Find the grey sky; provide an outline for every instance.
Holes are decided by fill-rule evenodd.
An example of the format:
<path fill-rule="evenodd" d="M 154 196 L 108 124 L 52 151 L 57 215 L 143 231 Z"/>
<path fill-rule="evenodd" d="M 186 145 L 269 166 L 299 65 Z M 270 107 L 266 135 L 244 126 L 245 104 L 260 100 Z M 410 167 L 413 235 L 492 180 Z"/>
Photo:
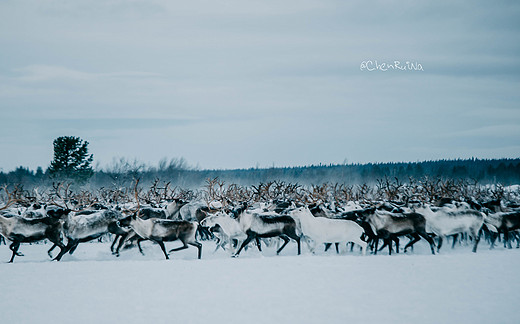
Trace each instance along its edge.
<path fill-rule="evenodd" d="M 325 0 L 257 1 L 174 1 L 160 0 L 126 1 L 0 1 L 0 169 L 8 171 L 20 165 L 46 168 L 52 158 L 52 139 L 64 135 L 79 136 L 88 141 L 96 162 L 106 166 L 115 157 L 135 158 L 148 163 L 157 163 L 161 158 L 185 157 L 189 163 L 205 168 L 302 165 L 316 163 L 411 161 L 432 159 L 477 157 L 482 158 L 520 157 L 520 3 L 516 1 L 329 1 Z M 425 71 L 360 71 L 360 63 L 367 60 L 390 63 L 396 60 L 420 63 Z"/>

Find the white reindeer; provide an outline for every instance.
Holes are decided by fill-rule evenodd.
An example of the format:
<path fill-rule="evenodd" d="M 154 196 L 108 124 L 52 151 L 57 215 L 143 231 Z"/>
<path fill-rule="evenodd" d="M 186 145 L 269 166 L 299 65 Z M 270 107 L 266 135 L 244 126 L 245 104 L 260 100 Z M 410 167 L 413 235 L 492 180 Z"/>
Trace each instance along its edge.
<path fill-rule="evenodd" d="M 316 244 L 320 243 L 345 243 L 352 242 L 361 246 L 363 255 L 366 254 L 367 243 L 360 238 L 364 235 L 364 231 L 362 227 L 353 221 L 340 219 L 332 219 L 321 217 L 315 217 L 311 212 L 307 206 L 293 209 L 289 214 L 289 215 L 299 222 L 303 234 L 313 240 L 315 244 L 311 249 L 311 253 L 315 251 Z"/>
<path fill-rule="evenodd" d="M 446 236 L 453 235 L 457 235 L 461 233 L 468 234 L 473 238 L 474 242 L 473 249 L 472 251 L 476 253 L 478 244 L 480 240 L 480 229 L 481 229 L 485 219 L 485 214 L 478 211 L 463 208 L 455 208 L 443 207 L 433 210 L 428 205 L 415 210 L 426 218 L 426 231 L 435 233 L 439 238 L 437 249 L 439 251 Z"/>
<path fill-rule="evenodd" d="M 217 212 L 215 215 L 209 216 L 201 221 L 201 226 L 209 227 L 210 230 L 216 226 L 220 227 L 220 241 L 217 245 L 215 251 L 220 247 L 225 250 L 226 250 L 225 246 L 228 245 L 231 247 L 232 242 L 235 241 L 237 249 L 246 238 L 247 240 L 247 236 L 240 226 L 239 222 L 223 212 Z"/>

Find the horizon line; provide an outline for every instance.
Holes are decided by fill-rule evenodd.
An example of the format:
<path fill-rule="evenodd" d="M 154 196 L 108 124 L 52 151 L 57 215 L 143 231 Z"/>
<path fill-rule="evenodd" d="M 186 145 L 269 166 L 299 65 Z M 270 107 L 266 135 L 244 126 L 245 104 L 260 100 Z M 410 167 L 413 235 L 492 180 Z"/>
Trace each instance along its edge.
<path fill-rule="evenodd" d="M 424 163 L 467 161 L 491 161 L 504 160 L 509 161 L 520 160 L 520 157 L 481 158 L 477 157 L 472 157 L 470 158 L 450 158 L 440 159 L 408 161 L 389 161 L 383 162 L 379 161 L 373 162 L 360 162 L 338 163 L 325 163 L 301 165 L 285 166 L 281 166 L 261 167 L 255 166 L 240 168 L 214 168 L 198 169 L 197 166 L 192 166 L 188 165 L 186 169 L 179 169 L 185 171 L 191 171 L 200 172 L 209 171 L 213 172 L 218 171 L 232 171 L 263 170 L 304 168 L 315 167 L 329 167 L 352 166 L 375 165 L 419 164 Z M 46 172 L 41 165 L 34 169 L 21 165 L 9 171 L 4 171 L 0 167 L 0 173 L 8 173 L 13 172 L 21 168 L 27 170 L 35 172 L 38 168 L 42 168 L 42 171 Z M 156 167 L 152 164 L 148 164 L 137 160 L 133 160 L 145 165 L 144 166 L 149 169 L 141 172 L 148 172 L 150 169 Z M 100 170 L 93 167 L 93 172 L 105 172 L 102 167 Z M 171 158 L 169 161 L 176 159 L 184 159 L 182 158 Z"/>

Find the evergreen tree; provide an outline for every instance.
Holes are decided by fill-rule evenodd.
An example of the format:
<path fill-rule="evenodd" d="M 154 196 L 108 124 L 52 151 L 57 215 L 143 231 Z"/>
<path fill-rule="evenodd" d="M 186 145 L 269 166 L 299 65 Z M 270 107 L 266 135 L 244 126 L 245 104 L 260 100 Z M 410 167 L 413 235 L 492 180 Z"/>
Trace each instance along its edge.
<path fill-rule="evenodd" d="M 38 179 L 42 179 L 44 175 L 43 170 L 41 166 L 38 166 L 36 172 L 35 177 Z"/>
<path fill-rule="evenodd" d="M 91 166 L 93 159 L 93 154 L 88 155 L 88 142 L 81 139 L 82 138 L 71 136 L 63 136 L 53 140 L 54 152 L 54 158 L 47 172 L 52 176 L 60 178 L 75 180 L 82 182 L 88 180 L 93 174 L 93 170 Z"/>

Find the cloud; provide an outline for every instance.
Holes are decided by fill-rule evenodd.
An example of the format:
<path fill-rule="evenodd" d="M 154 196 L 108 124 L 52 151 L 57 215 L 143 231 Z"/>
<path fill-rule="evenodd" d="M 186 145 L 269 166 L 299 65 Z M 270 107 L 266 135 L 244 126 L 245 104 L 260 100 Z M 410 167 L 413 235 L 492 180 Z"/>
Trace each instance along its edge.
<path fill-rule="evenodd" d="M 200 120 L 185 118 L 176 118 L 178 119 L 168 118 L 159 119 L 153 118 L 101 118 L 80 118 L 72 119 L 66 118 L 37 120 L 33 120 L 33 123 L 43 123 L 45 126 L 53 129 L 66 128 L 84 132 L 85 131 L 90 131 L 94 132 L 100 130 L 124 130 L 128 129 L 138 131 L 146 129 L 156 129 L 172 127 L 191 124 L 201 122 Z"/>
<path fill-rule="evenodd" d="M 15 80 L 19 81 L 30 82 L 61 81 L 92 81 L 102 79 L 131 79 L 154 78 L 158 78 L 162 76 L 157 73 L 142 72 L 134 71 L 99 73 L 86 72 L 72 69 L 63 66 L 41 65 L 31 65 L 21 68 L 15 69 L 15 71 L 22 75 L 15 77 Z"/>
<path fill-rule="evenodd" d="M 520 46 L 518 41 L 520 4 L 505 1 L 496 3 L 481 1 L 470 4 L 464 1 L 417 3 L 413 1 L 388 2 L 296 0 L 282 1 L 195 0 L 190 2 L 162 0 L 42 1 L 0 1 L 0 111 L 2 120 L 12 125 L 0 129 L 0 151 L 5 152 L 2 164 L 10 166 L 19 164 L 17 150 L 23 150 L 27 143 L 51 144 L 53 137 L 76 132 L 88 139 L 107 161 L 116 149 L 123 155 L 137 156 L 135 147 L 121 145 L 129 137 L 142 145 L 142 161 L 158 156 L 154 152 L 176 140 L 173 156 L 184 156 L 206 167 L 248 167 L 256 164 L 277 165 L 341 162 L 347 157 L 350 162 L 429 159 L 455 157 L 458 152 L 467 156 L 519 155 L 510 142 L 520 140 L 516 127 L 520 122 L 519 103 Z M 365 72 L 358 68 L 363 60 L 406 61 L 421 62 L 425 71 Z M 221 154 L 224 147 L 230 154 Z"/>
<path fill-rule="evenodd" d="M 518 124 L 503 124 L 499 125 L 492 125 L 464 130 L 457 131 L 444 134 L 442 134 L 442 137 L 453 138 L 459 137 L 476 139 L 474 138 L 509 138 L 515 141 L 520 139 L 520 128 Z"/>

